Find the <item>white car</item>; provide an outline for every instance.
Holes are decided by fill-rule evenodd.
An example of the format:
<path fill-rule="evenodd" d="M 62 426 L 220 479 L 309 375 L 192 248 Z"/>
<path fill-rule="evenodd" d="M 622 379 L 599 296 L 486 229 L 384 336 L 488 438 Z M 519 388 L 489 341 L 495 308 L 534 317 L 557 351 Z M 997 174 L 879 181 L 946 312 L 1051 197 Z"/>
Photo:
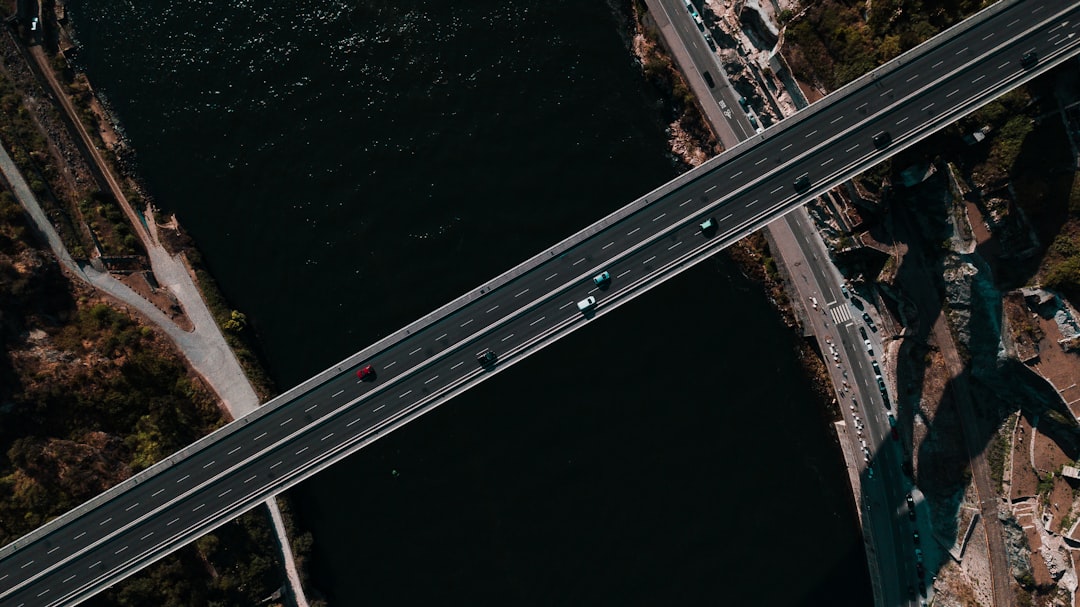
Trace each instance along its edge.
<path fill-rule="evenodd" d="M 590 296 L 578 302 L 577 305 L 578 309 L 582 312 L 586 312 L 595 306 L 596 300 L 594 296 Z"/>

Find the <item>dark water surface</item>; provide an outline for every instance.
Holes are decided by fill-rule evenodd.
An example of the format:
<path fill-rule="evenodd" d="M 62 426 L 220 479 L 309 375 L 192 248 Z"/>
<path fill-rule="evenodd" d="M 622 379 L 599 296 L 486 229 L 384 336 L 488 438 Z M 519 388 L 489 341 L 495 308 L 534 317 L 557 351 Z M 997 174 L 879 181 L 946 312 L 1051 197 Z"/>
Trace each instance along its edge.
<path fill-rule="evenodd" d="M 228 298 L 252 321 L 277 382 L 290 387 L 677 174 L 666 152 L 664 109 L 630 56 L 622 8 L 601 1 L 343 2 L 106 2 L 68 1 L 82 49 L 77 59 L 122 121 L 150 190 L 162 210 L 175 212 L 194 236 Z M 710 261 L 526 361 L 294 490 L 303 524 L 314 531 L 313 584 L 336 606 L 360 604 L 649 604 L 869 605 L 871 601 L 862 549 L 836 447 L 793 357 L 788 334 L 761 293 L 724 261 Z"/>

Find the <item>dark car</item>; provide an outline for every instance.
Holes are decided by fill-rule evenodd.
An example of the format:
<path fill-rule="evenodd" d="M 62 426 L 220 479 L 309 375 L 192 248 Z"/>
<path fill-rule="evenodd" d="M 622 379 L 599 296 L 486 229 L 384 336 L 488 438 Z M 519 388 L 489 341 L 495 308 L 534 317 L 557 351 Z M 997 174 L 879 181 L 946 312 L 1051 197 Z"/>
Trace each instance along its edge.
<path fill-rule="evenodd" d="M 712 51 L 716 51 L 718 49 L 717 48 L 713 40 L 710 35 L 706 33 L 704 37 L 705 40 L 707 44 Z"/>
<path fill-rule="evenodd" d="M 923 564 L 921 563 L 916 563 L 916 571 L 919 578 L 922 579 L 925 575 L 925 569 Z"/>
<path fill-rule="evenodd" d="M 898 441 L 899 440 L 899 436 L 898 429 L 895 427 L 891 427 L 890 432 L 891 436 L 894 441 Z"/>
<path fill-rule="evenodd" d="M 873 137 L 873 141 L 876 148 L 880 150 L 887 148 L 892 143 L 891 136 L 888 132 L 882 131 Z"/>
<path fill-rule="evenodd" d="M 868 336 L 864 327 L 860 326 L 859 325 L 858 329 L 862 339 L 867 340 Z"/>
<path fill-rule="evenodd" d="M 876 381 L 877 379 L 877 384 L 880 392 L 884 395 L 887 391 L 886 386 L 881 376 L 877 376 Z"/>
<path fill-rule="evenodd" d="M 795 191 L 801 194 L 805 192 L 810 189 L 810 177 L 807 175 L 803 175 L 795 180 Z"/>
<path fill-rule="evenodd" d="M 359 379 L 363 381 L 370 381 L 375 379 L 376 375 L 375 371 L 372 365 L 369 364 L 358 369 L 356 374 Z"/>
<path fill-rule="evenodd" d="M 863 309 L 864 305 L 861 299 L 857 298 L 859 297 L 852 296 L 851 299 L 851 303 L 857 308 L 861 310 Z"/>
<path fill-rule="evenodd" d="M 871 330 L 876 333 L 877 329 L 872 319 L 868 313 L 864 312 L 862 315 L 863 320 Z"/>
<path fill-rule="evenodd" d="M 494 352 L 489 350 L 478 356 L 477 359 L 478 364 L 482 367 L 487 368 L 494 366 L 497 361 L 497 356 Z"/>
<path fill-rule="evenodd" d="M 878 376 L 882 375 L 880 367 L 876 360 L 872 360 L 872 367 L 875 373 L 875 375 L 879 375 Z"/>
<path fill-rule="evenodd" d="M 1023 68 L 1028 69 L 1035 67 L 1038 63 L 1038 56 L 1034 51 L 1030 51 L 1022 55 L 1020 62 Z"/>
<path fill-rule="evenodd" d="M 710 89 L 715 87 L 715 82 L 709 71 L 705 71 L 701 73 L 703 77 Z"/>

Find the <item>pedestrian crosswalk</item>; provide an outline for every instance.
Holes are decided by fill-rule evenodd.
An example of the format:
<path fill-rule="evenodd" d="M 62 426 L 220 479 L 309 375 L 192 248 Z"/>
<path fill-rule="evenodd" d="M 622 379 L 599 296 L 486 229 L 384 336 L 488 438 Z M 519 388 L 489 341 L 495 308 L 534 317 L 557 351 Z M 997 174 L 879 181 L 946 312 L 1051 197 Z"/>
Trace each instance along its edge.
<path fill-rule="evenodd" d="M 846 323 L 851 322 L 852 318 L 850 312 L 850 307 L 846 301 L 830 307 L 830 313 L 836 325 L 842 325 Z"/>

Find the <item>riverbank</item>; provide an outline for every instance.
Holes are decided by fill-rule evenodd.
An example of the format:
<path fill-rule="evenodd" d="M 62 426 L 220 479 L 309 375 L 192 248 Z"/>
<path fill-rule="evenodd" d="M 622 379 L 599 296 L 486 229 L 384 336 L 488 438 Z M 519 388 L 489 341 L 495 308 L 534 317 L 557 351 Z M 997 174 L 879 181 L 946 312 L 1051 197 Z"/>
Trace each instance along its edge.
<path fill-rule="evenodd" d="M 23 168 L 44 178 L 36 183 L 25 183 L 12 161 L 4 165 L 6 179 L 16 190 L 18 200 L 29 210 L 38 209 L 36 192 L 47 197 L 65 220 L 67 239 L 56 233 L 41 211 L 31 213 L 38 220 L 37 233 L 47 234 L 55 256 L 66 263 L 70 278 L 84 280 L 98 290 L 132 306 L 124 310 L 144 318 L 143 334 L 154 324 L 172 342 L 203 385 L 217 393 L 225 413 L 234 418 L 254 409 L 260 403 L 208 308 L 191 272 L 177 256 L 169 255 L 162 247 L 152 215 L 134 208 L 129 198 L 142 202 L 132 179 L 117 176 L 112 147 L 103 155 L 97 149 L 119 141 L 112 129 L 103 127 L 101 109 L 83 79 L 80 111 L 53 70 L 61 66 L 60 76 L 72 77 L 63 60 L 47 56 L 42 45 L 23 46 L 9 28 L 4 31 L 3 71 L 6 85 L 19 92 L 41 86 L 52 91 L 59 103 L 59 122 L 39 102 L 29 105 L 31 120 L 25 128 L 40 128 L 40 144 L 25 132 L 3 132 L 5 141 L 21 154 Z M 108 487 L 187 444 L 223 422 L 219 421 L 194 432 L 173 427 L 166 431 L 160 424 L 144 423 L 133 436 L 124 439 L 129 449 L 130 466 L 100 480 L 100 488 Z M 121 265 L 107 255 L 108 234 L 122 237 L 118 252 L 128 254 Z M 284 528 L 278 515 L 267 521 L 276 528 L 288 562 L 291 558 Z M 306 604 L 294 567 L 285 564 L 299 604 Z M 97 129 L 88 129 L 82 122 L 85 116 L 97 116 Z M 37 334 L 31 351 L 40 352 L 46 331 Z M 213 555 L 206 542 L 197 543 L 205 561 Z M 128 284 L 112 279 L 109 271 L 121 271 Z M 83 202 L 96 196 L 101 203 L 97 210 Z M 48 18 L 43 26 L 52 32 L 60 24 Z M 161 566 L 145 575 L 160 578 Z M 115 205 L 122 213 L 109 213 L 107 205 Z M 96 181 L 107 194 L 91 190 Z M 76 247 L 74 259 L 64 240 Z M 28 141 L 34 149 L 28 155 L 23 151 Z M 101 450 L 104 446 L 87 444 L 88 450 Z M 129 339 L 124 348 L 139 347 Z M 271 500 L 267 504 L 273 512 L 278 505 Z M 86 218 L 91 212 L 99 215 L 93 221 Z M 7 111 L 21 109 L 8 103 Z M 101 423 L 105 428 L 117 420 Z M 127 583 L 138 587 L 138 579 Z M 99 311 L 104 302 L 96 299 Z M 20 392 L 9 395 L 18 400 Z M 9 432 L 19 426 L 11 423 Z"/>

